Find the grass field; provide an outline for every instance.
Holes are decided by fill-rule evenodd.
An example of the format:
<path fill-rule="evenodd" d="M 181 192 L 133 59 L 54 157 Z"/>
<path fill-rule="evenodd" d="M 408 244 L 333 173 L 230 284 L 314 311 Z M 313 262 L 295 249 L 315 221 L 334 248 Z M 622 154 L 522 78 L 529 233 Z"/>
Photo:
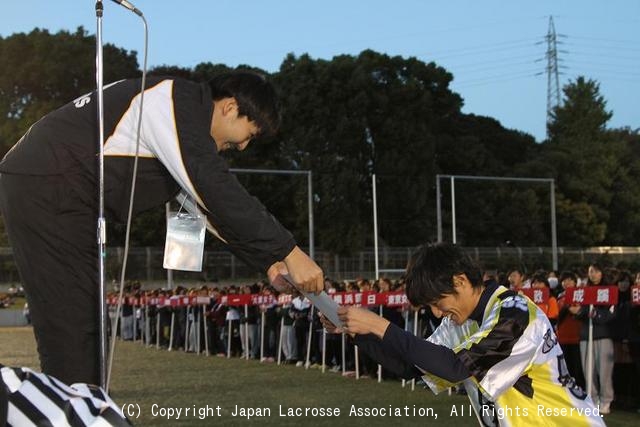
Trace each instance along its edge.
<path fill-rule="evenodd" d="M 438 426 L 478 426 L 476 418 L 468 416 L 468 399 L 463 396 L 435 396 L 429 391 L 419 388 L 412 392 L 409 387 L 403 389 L 399 382 L 389 381 L 378 384 L 375 380 L 346 378 L 331 372 L 323 374 L 317 369 L 306 370 L 289 365 L 262 364 L 256 361 L 200 356 L 179 351 L 168 352 L 128 342 L 118 342 L 111 391 L 115 401 L 133 414 L 130 418 L 135 425 L 162 426 L 248 425 L 325 426 L 408 426 L 428 424 Z M 0 328 L 0 363 L 9 366 L 25 366 L 37 369 L 38 363 L 32 331 L 29 327 L 19 328 Z M 410 416 L 349 416 L 352 406 L 363 408 L 408 408 Z M 280 416 L 280 405 L 284 414 L 291 408 L 323 408 L 339 408 L 341 412 L 338 417 L 302 416 L 298 417 Z M 640 424 L 640 415 L 628 412 L 615 411 L 605 418 L 608 426 L 636 426 Z M 253 408 L 256 412 L 261 408 L 269 408 L 270 416 L 233 416 L 236 406 L 243 408 Z M 183 408 L 179 419 L 162 417 L 161 412 L 170 408 Z M 412 416 L 413 409 L 427 411 L 427 416 Z M 455 408 L 458 412 L 458 417 L 450 415 Z M 199 410 L 207 417 L 200 420 Z"/>

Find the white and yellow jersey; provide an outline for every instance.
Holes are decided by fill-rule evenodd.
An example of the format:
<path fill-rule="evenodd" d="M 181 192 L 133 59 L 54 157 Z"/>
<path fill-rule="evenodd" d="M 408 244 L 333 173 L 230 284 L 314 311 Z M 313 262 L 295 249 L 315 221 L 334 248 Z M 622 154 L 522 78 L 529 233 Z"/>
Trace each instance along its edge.
<path fill-rule="evenodd" d="M 428 339 L 432 343 L 449 347 L 469 370 L 472 376 L 463 382 L 480 423 L 487 426 L 548 426 L 569 425 L 573 427 L 605 425 L 597 407 L 581 388 L 577 386 L 567 370 L 563 354 L 548 318 L 532 301 L 503 287 L 498 287 L 489 298 L 484 310 L 481 322 L 469 319 L 462 325 L 457 325 L 447 317 Z M 434 393 L 438 393 L 454 385 L 430 373 L 423 371 L 423 378 Z"/>

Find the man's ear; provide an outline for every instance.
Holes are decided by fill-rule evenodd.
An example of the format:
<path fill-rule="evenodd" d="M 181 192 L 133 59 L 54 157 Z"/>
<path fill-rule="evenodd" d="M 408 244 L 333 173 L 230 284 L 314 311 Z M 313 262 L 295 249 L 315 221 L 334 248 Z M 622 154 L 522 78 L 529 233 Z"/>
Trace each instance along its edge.
<path fill-rule="evenodd" d="M 234 114 L 237 115 L 238 109 L 237 101 L 232 97 L 228 98 L 224 98 L 221 102 L 221 111 L 223 116 L 226 117 L 232 117 Z"/>
<path fill-rule="evenodd" d="M 461 274 L 457 274 L 453 276 L 453 280 L 454 288 L 456 288 L 464 286 L 465 282 L 469 282 L 465 274 L 463 273 Z"/>

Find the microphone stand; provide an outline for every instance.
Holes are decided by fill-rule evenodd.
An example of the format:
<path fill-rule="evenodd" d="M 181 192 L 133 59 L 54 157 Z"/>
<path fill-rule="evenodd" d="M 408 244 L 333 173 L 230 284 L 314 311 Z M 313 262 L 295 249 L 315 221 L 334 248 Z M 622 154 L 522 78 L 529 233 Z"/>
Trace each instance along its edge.
<path fill-rule="evenodd" d="M 100 377 L 100 386 L 106 389 L 107 379 L 107 356 L 108 352 L 107 329 L 108 314 L 106 304 L 106 271 L 105 267 L 106 257 L 106 223 L 104 215 L 104 136 L 103 63 L 102 21 L 103 13 L 103 5 L 101 0 L 96 0 L 95 6 L 97 23 L 96 40 L 96 69 L 97 97 L 99 160 L 99 204 L 97 230 L 97 236 L 99 263 L 99 330 L 100 340 L 99 355 Z"/>

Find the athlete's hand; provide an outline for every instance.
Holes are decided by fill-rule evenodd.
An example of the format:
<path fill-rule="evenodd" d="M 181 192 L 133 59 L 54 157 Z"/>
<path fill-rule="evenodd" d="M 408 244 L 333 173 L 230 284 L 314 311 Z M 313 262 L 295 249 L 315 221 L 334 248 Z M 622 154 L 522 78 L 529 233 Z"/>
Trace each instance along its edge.
<path fill-rule="evenodd" d="M 323 313 L 319 313 L 319 318 L 323 326 L 327 331 L 329 333 L 335 334 L 346 333 L 346 331 L 342 328 L 340 328 L 335 325 L 326 317 L 325 317 Z"/>
<path fill-rule="evenodd" d="M 343 324 L 343 329 L 350 334 L 367 334 L 372 333 L 382 339 L 390 323 L 388 320 L 366 309 L 350 306 L 343 306 L 338 308 L 337 312 L 339 317 Z"/>

